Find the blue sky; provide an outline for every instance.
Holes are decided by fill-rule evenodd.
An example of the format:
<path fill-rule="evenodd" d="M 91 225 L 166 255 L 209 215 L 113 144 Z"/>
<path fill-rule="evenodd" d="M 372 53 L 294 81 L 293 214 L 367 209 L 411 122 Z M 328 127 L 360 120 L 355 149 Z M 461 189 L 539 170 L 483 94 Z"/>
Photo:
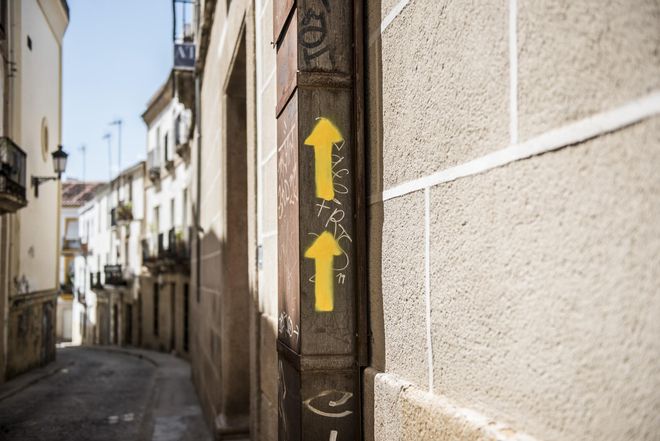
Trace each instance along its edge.
<path fill-rule="evenodd" d="M 87 145 L 85 180 L 108 180 L 109 170 L 114 177 L 117 172 L 117 128 L 108 124 L 119 117 L 123 120 L 122 135 L 122 169 L 146 157 L 146 128 L 140 116 L 145 109 L 146 103 L 167 77 L 172 64 L 171 0 L 68 0 L 71 12 L 70 24 L 65 35 L 63 49 L 63 146 L 70 155 L 66 177 L 81 179 L 83 171 L 81 145 Z M 108 141 L 101 138 L 108 132 L 112 133 L 112 162 L 110 171 L 108 161 Z"/>

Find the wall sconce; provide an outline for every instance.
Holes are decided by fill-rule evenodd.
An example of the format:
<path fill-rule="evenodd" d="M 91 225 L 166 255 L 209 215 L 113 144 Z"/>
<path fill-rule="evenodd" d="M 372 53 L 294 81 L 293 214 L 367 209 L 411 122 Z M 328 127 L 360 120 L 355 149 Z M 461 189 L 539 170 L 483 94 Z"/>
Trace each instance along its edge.
<path fill-rule="evenodd" d="M 45 182 L 52 180 L 60 180 L 62 173 L 64 173 L 66 169 L 68 154 L 62 149 L 62 145 L 59 145 L 57 150 L 52 153 L 54 171 L 58 176 L 43 177 L 31 176 L 31 183 L 35 190 L 34 191 L 35 198 L 38 198 L 39 193 L 38 190 L 40 185 Z"/>

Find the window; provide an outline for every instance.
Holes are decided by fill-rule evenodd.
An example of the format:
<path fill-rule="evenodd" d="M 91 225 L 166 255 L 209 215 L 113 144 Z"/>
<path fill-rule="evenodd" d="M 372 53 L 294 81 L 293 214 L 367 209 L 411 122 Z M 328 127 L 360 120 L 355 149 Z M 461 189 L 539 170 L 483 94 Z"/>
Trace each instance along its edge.
<path fill-rule="evenodd" d="M 65 221 L 65 238 L 70 240 L 77 239 L 78 237 L 78 220 L 75 218 L 66 218 Z"/>
<path fill-rule="evenodd" d="M 182 204 L 182 208 L 181 213 L 182 211 L 181 220 L 181 225 L 184 227 L 188 226 L 187 225 L 187 208 L 188 194 L 187 189 L 183 189 Z"/>
<path fill-rule="evenodd" d="M 127 267 L 130 266 L 130 259 L 129 246 L 130 236 L 128 235 L 127 234 L 126 239 L 124 245 L 124 263 Z"/>
<path fill-rule="evenodd" d="M 160 215 L 160 211 L 159 206 L 155 206 L 153 210 L 153 222 L 152 227 L 154 231 L 155 234 L 158 234 L 160 232 L 160 228 L 159 223 L 160 225 L 160 218 L 159 220 Z"/>
<path fill-rule="evenodd" d="M 159 336 L 159 287 L 158 283 L 153 283 L 153 303 L 154 301 L 153 308 L 153 332 L 154 336 Z"/>
<path fill-rule="evenodd" d="M 175 200 L 173 197 L 170 202 L 170 228 L 174 228 L 175 226 L 175 218 L 176 220 L 175 213 Z"/>
<path fill-rule="evenodd" d="M 177 146 L 181 144 L 181 116 L 180 114 L 176 117 L 174 129 L 175 127 L 175 145 L 178 145 Z"/>
<path fill-rule="evenodd" d="M 165 163 L 169 162 L 170 161 L 169 157 L 168 138 L 168 134 L 166 133 L 164 137 L 164 157 Z"/>
<path fill-rule="evenodd" d="M 155 140 L 155 149 L 154 147 L 155 153 L 155 159 L 158 163 L 158 167 L 160 167 L 161 162 L 161 134 L 160 127 L 156 127 Z"/>

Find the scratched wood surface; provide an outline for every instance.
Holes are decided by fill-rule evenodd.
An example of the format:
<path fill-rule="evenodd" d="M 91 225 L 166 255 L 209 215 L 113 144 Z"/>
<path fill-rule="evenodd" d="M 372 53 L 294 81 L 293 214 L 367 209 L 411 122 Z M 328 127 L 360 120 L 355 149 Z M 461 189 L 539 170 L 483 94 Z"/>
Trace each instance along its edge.
<path fill-rule="evenodd" d="M 342 252 L 332 260 L 332 296 L 334 304 L 331 311 L 320 312 L 316 310 L 316 266 L 315 259 L 305 258 L 300 259 L 300 304 L 302 345 L 300 354 L 342 354 L 351 355 L 354 351 L 355 317 L 355 290 L 354 233 L 352 181 L 352 129 L 350 108 L 352 98 L 350 89 L 319 88 L 298 88 L 299 102 L 299 181 L 308 185 L 301 185 L 299 197 L 300 239 L 300 253 L 302 257 L 324 231 L 331 233 Z M 331 168 L 333 180 L 334 194 L 330 201 L 316 196 L 316 175 L 315 156 L 319 147 L 305 144 L 305 140 L 311 136 L 320 121 L 321 117 L 330 122 L 341 136 L 342 140 L 331 144 Z"/>
<path fill-rule="evenodd" d="M 297 95 L 294 96 L 278 119 L 277 126 L 278 149 L 277 153 L 278 175 L 278 258 L 279 263 L 278 268 L 278 339 L 295 351 L 300 351 L 300 275 L 298 262 L 300 261 L 299 248 L 299 202 L 298 151 L 298 102 Z"/>
<path fill-rule="evenodd" d="M 362 280 L 357 276 L 357 269 L 366 267 L 358 259 L 357 244 L 365 238 L 356 236 L 358 219 L 365 220 L 356 211 L 356 194 L 360 194 L 363 177 L 360 146 L 356 139 L 354 72 L 355 59 L 353 18 L 355 2 L 348 0 L 274 0 L 274 30 L 277 47 L 278 181 L 278 284 L 279 432 L 279 440 L 354 440 L 360 438 L 359 421 L 360 388 L 358 354 L 365 352 L 356 346 L 359 327 L 357 321 L 364 303 L 360 296 Z"/>
<path fill-rule="evenodd" d="M 295 0 L 273 0 L 273 42 L 279 42 L 281 33 L 283 33 L 286 22 L 296 2 Z"/>
<path fill-rule="evenodd" d="M 289 26 L 290 29 L 285 33 L 277 49 L 276 57 L 277 63 L 277 76 L 276 80 L 277 88 L 277 105 L 276 112 L 278 116 L 281 113 L 297 85 L 298 60 L 297 43 L 297 13 L 294 11 L 292 20 Z"/>

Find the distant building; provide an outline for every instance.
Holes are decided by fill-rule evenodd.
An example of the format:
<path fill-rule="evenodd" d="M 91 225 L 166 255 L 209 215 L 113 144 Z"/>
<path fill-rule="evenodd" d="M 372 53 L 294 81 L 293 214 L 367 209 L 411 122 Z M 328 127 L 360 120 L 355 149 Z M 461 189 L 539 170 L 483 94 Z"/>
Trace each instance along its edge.
<path fill-rule="evenodd" d="M 56 336 L 58 341 L 72 341 L 74 335 L 79 336 L 82 331 L 79 323 L 85 323 L 77 316 L 76 325 L 76 332 L 74 332 L 73 319 L 72 315 L 74 303 L 80 303 L 80 293 L 75 290 L 75 283 L 76 273 L 75 268 L 76 260 L 80 258 L 84 259 L 87 250 L 82 244 L 79 228 L 79 214 L 80 208 L 94 197 L 96 189 L 104 184 L 98 183 L 87 183 L 75 182 L 63 182 L 62 187 L 62 192 L 60 222 L 62 226 L 62 238 L 60 264 L 60 291 L 57 303 L 57 317 Z M 77 338 L 75 343 L 81 343 L 81 339 Z M 86 274 L 79 274 L 80 277 Z"/>
<path fill-rule="evenodd" d="M 94 288 L 99 287 L 103 279 L 102 274 L 104 265 L 109 261 L 110 247 L 110 222 L 108 198 L 110 185 L 105 183 L 96 187 L 94 198 L 84 204 L 79 210 L 78 220 L 81 245 L 85 252 L 75 260 L 75 266 L 74 289 L 77 294 L 73 308 L 74 334 L 73 339 L 74 343 L 92 344 L 102 341 L 109 344 L 109 318 L 99 323 L 97 316 L 97 296 Z"/>
<path fill-rule="evenodd" d="M 79 213 L 80 240 L 85 253 L 76 259 L 74 289 L 78 293 L 77 302 L 74 306 L 74 342 L 103 344 L 132 345 L 139 343 L 139 276 L 142 265 L 140 243 L 143 227 L 145 162 L 141 162 L 122 171 L 112 182 L 97 187 L 95 197 L 81 207 Z"/>
<path fill-rule="evenodd" d="M 142 345 L 149 348 L 171 351 L 175 351 L 184 357 L 188 356 L 190 341 L 189 327 L 190 265 L 190 244 L 192 219 L 189 189 L 191 185 L 190 150 L 189 138 L 191 125 L 194 90 L 191 73 L 172 71 L 167 80 L 152 98 L 142 116 L 148 128 L 147 145 L 147 180 L 145 186 L 145 226 L 142 246 L 144 269 L 141 276 Z"/>
<path fill-rule="evenodd" d="M 60 227 L 60 182 L 42 182 L 37 198 L 36 189 L 32 184 L 32 177 L 50 177 L 54 175 L 52 153 L 57 149 L 61 139 L 61 104 L 62 40 L 69 21 L 69 10 L 65 0 L 31 0 L 13 1 L 1 0 L 0 5 L 0 260 L 0 382 L 36 366 L 52 361 L 55 356 L 55 310 L 59 285 Z"/>

